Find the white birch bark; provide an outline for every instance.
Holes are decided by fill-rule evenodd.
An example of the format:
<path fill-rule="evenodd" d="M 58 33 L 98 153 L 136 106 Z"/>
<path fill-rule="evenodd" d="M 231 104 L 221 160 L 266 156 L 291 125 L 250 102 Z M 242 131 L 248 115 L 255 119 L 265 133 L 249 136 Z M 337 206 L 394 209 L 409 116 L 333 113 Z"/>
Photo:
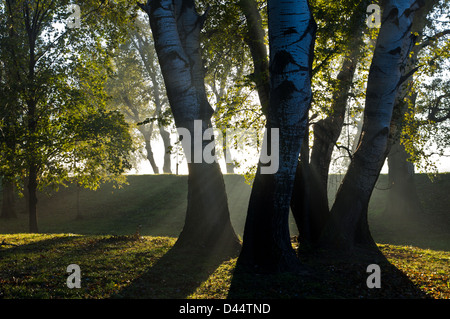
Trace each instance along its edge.
<path fill-rule="evenodd" d="M 325 230 L 322 245 L 343 250 L 352 250 L 355 244 L 356 237 L 361 235 L 369 246 L 375 247 L 367 226 L 363 234 L 358 234 L 360 220 L 367 220 L 367 210 L 370 197 L 386 157 L 391 120 L 397 92 L 403 80 L 401 76 L 408 55 L 413 45 L 413 38 L 410 32 L 414 13 L 420 6 L 419 2 L 412 0 L 389 0 L 386 4 L 368 78 L 363 128 L 358 146 L 346 175 L 338 191 L 335 202 L 331 211 L 331 221 Z"/>
<path fill-rule="evenodd" d="M 196 154 L 199 149 L 203 152 L 204 148 L 212 142 L 202 139 L 206 130 L 211 127 L 211 116 L 213 111 L 206 98 L 204 83 L 204 72 L 201 58 L 200 33 L 203 18 L 197 14 L 193 0 L 150 0 L 144 5 L 139 5 L 149 15 L 156 50 L 164 79 L 168 97 L 176 126 L 179 131 L 187 132 L 186 137 L 190 139 L 183 142 L 183 146 L 188 145 L 185 149 L 185 154 Z M 227 198 L 223 177 L 218 162 L 207 163 L 201 155 L 194 163 L 188 163 L 189 172 L 188 183 L 188 204 L 184 228 L 177 242 L 178 247 L 208 247 L 215 250 L 220 246 L 220 254 L 230 250 L 234 252 L 241 245 L 231 225 L 229 214 Z M 196 138 L 195 133 L 200 134 L 200 147 Z M 197 125 L 201 122 L 199 130 Z"/>
<path fill-rule="evenodd" d="M 262 163 L 261 159 L 251 195 L 244 235 L 243 251 L 241 255 L 242 261 L 265 271 L 282 271 L 299 270 L 300 266 L 290 243 L 288 220 L 290 202 L 300 148 L 305 133 L 311 97 L 311 75 L 312 59 L 316 25 L 309 9 L 308 1 L 301 0 L 291 1 L 268 0 L 270 56 L 270 102 L 267 119 L 267 137 L 271 136 L 271 130 L 275 128 L 279 130 L 279 166 L 278 171 L 272 174 L 261 174 Z"/>
<path fill-rule="evenodd" d="M 150 1 L 145 5 L 140 6 L 150 15 L 150 22 L 159 61 L 163 75 L 168 96 L 176 124 L 182 128 L 185 123 L 180 122 L 192 121 L 199 118 L 199 112 L 196 92 L 192 82 L 190 66 L 188 57 L 184 51 L 178 31 L 173 5 L 171 0 L 162 0 L 158 1 Z"/>

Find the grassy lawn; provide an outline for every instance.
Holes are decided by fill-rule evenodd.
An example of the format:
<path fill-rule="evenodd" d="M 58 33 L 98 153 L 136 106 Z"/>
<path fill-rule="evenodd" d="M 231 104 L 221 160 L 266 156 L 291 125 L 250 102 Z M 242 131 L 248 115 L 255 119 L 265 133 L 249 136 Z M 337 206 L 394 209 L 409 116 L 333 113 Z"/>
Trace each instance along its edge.
<path fill-rule="evenodd" d="M 13 246 L 2 247 L 0 263 L 0 297 L 5 298 L 83 298 L 93 299 L 100 298 L 190 298 L 194 299 L 251 298 L 423 298 L 450 299 L 449 275 L 450 267 L 450 253 L 395 245 L 379 245 L 394 267 L 388 264 L 380 266 L 382 270 L 382 289 L 369 289 L 366 285 L 367 274 L 363 265 L 343 263 L 323 264 L 313 261 L 304 261 L 314 272 L 309 276 L 297 276 L 290 274 L 263 277 L 234 276 L 236 258 L 223 259 L 192 253 L 183 255 L 170 251 L 176 238 L 146 236 L 139 238 L 132 236 L 112 236 L 57 234 L 16 234 L 1 236 L 2 240 Z M 81 266 L 81 289 L 69 289 L 65 283 L 69 275 L 66 270 L 71 263 Z"/>
<path fill-rule="evenodd" d="M 77 204 L 76 188 L 71 186 L 51 195 L 41 194 L 38 205 L 38 220 L 41 234 L 27 234 L 28 226 L 23 202 L 17 201 L 18 219 L 0 222 L 0 262 L 0 298 L 175 298 L 209 299 L 236 298 L 423 298 L 450 299 L 450 220 L 448 211 L 450 182 L 450 176 L 444 175 L 432 184 L 424 176 L 418 176 L 418 186 L 424 208 L 424 217 L 393 224 L 382 214 L 383 208 L 385 175 L 381 177 L 370 206 L 370 222 L 372 233 L 389 262 L 380 266 L 382 270 L 382 289 L 368 289 L 366 285 L 367 273 L 364 265 L 341 262 L 325 263 L 312 258 L 302 257 L 305 264 L 312 270 L 308 276 L 289 275 L 253 277 L 235 272 L 236 256 L 223 257 L 192 252 L 180 254 L 172 248 L 183 225 L 186 202 L 187 176 L 130 176 L 128 185 L 119 190 L 107 185 L 96 191 L 81 190 L 79 199 L 81 218 L 77 218 Z M 232 221 L 237 231 L 241 236 L 251 188 L 241 176 L 225 175 Z M 69 264 L 80 265 L 82 288 L 70 290 L 65 283 L 69 274 L 66 269 Z"/>

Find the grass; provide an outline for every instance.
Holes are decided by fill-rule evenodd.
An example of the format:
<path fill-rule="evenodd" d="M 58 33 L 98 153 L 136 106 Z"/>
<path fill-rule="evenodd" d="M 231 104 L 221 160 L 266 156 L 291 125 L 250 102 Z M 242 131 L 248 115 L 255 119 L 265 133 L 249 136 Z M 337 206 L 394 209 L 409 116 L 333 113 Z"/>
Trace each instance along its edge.
<path fill-rule="evenodd" d="M 370 219 L 371 231 L 389 262 L 382 265 L 382 289 L 367 289 L 367 265 L 342 261 L 324 262 L 312 256 L 302 256 L 303 263 L 313 270 L 306 276 L 287 274 L 275 276 L 250 276 L 236 272 L 236 256 L 224 257 L 193 252 L 178 253 L 173 246 L 184 222 L 187 185 L 186 176 L 158 175 L 154 176 L 130 176 L 128 185 L 121 189 L 115 189 L 110 185 L 105 185 L 98 191 L 81 190 L 80 195 L 81 219 L 77 219 L 76 202 L 76 188 L 71 186 L 51 195 L 40 194 L 38 206 L 39 223 L 41 234 L 27 234 L 27 215 L 20 212 L 24 209 L 23 202 L 17 201 L 18 219 L 0 222 L 0 251 L 0 298 L 83 299 L 128 298 L 176 298 L 203 299 L 246 298 L 421 298 L 450 299 L 450 227 L 448 190 L 450 186 L 450 175 L 443 175 L 432 184 L 424 176 L 418 176 L 418 188 L 424 208 L 424 216 L 420 219 L 405 220 L 401 223 L 392 223 L 382 215 L 386 191 L 382 190 L 387 177 L 381 176 L 370 206 Z M 251 189 L 240 176 L 225 175 L 232 222 L 237 232 L 241 236 Z M 69 264 L 79 264 L 82 275 L 82 289 L 69 289 L 66 284 L 68 274 L 66 269 Z"/>
<path fill-rule="evenodd" d="M 59 234 L 15 234 L 1 236 L 1 240 L 13 245 L 1 248 L 0 269 L 0 294 L 1 298 L 84 299 L 125 298 L 129 299 L 144 298 L 184 298 L 188 299 L 261 298 L 421 298 L 450 299 L 449 275 L 450 267 L 450 253 L 395 245 L 380 245 L 381 249 L 395 268 L 388 264 L 382 265 L 382 289 L 367 289 L 365 266 L 341 262 L 329 264 L 311 260 L 303 261 L 314 271 L 310 277 L 288 274 L 273 276 L 235 275 L 236 258 L 221 259 L 210 256 L 206 257 L 195 253 L 182 255 L 171 251 L 176 238 L 147 236 L 143 237 Z M 66 269 L 69 264 L 80 265 L 82 287 L 78 289 L 68 289 L 66 282 L 68 275 Z"/>
<path fill-rule="evenodd" d="M 0 270 L 1 298 L 39 298 L 43 299 L 64 298 L 108 298 L 115 294 L 141 275 L 149 267 L 163 256 L 174 243 L 174 239 L 166 237 L 153 237 L 136 240 L 132 237 L 122 236 L 84 236 L 69 234 L 15 234 L 15 235 L 1 235 L 3 241 L 20 246 L 10 246 L 2 249 Z M 69 264 L 78 264 L 82 272 L 82 289 L 69 289 L 65 283 L 69 275 L 66 271 Z"/>

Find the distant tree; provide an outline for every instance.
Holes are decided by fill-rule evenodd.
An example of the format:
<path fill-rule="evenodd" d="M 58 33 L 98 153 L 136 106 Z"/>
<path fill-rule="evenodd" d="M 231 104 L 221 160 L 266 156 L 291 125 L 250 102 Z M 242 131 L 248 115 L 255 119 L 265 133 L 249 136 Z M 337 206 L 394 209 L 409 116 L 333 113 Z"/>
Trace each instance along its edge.
<path fill-rule="evenodd" d="M 164 89 L 164 82 L 158 62 L 156 53 L 154 49 L 154 45 L 151 39 L 151 36 L 147 35 L 150 31 L 147 24 L 141 20 L 137 20 L 139 31 L 135 29 L 132 35 L 132 40 L 133 44 L 140 56 L 140 61 L 143 65 L 150 80 L 151 84 L 151 94 L 155 108 L 155 114 L 151 123 L 156 123 L 158 126 L 159 133 L 162 139 L 164 152 L 164 158 L 162 170 L 163 173 L 171 173 L 171 155 L 172 151 L 171 138 L 171 133 L 168 127 L 172 124 L 173 118 Z"/>
<path fill-rule="evenodd" d="M 234 154 L 235 144 L 239 138 L 239 146 L 247 145 L 255 148 L 255 141 L 245 136 L 227 136 L 227 129 L 251 129 L 256 131 L 263 130 L 264 120 L 260 105 L 254 102 L 254 92 L 257 88 L 255 82 L 257 76 L 252 63 L 251 53 L 246 44 L 248 39 L 255 39 L 249 33 L 245 25 L 242 21 L 242 16 L 240 8 L 241 0 L 225 1 L 215 0 L 217 1 L 204 1 L 200 2 L 205 9 L 209 8 L 208 18 L 205 22 L 204 30 L 201 34 L 205 67 L 205 83 L 210 103 L 214 107 L 213 126 L 221 131 L 223 139 L 223 151 L 217 155 L 223 154 L 227 160 L 225 167 L 227 173 L 236 173 L 238 168 L 243 172 L 249 172 L 253 170 L 246 158 L 240 158 Z"/>
<path fill-rule="evenodd" d="M 131 12 L 125 2 L 107 3 L 103 1 L 87 1 L 80 5 L 79 10 L 69 11 L 69 1 L 19 1 L 7 0 L 1 8 L 0 14 L 7 27 L 2 29 L 2 60 L 7 66 L 2 87 L 8 92 L 7 99 L 1 106 L 10 105 L 15 107 L 9 113 L 9 125 L 3 125 L 1 130 L 9 132 L 3 136 L 13 135 L 16 147 L 12 149 L 6 141 L 2 146 L 11 154 L 10 161 L 2 163 L 14 177 L 26 177 L 27 184 L 30 233 L 38 231 L 36 207 L 38 189 L 62 184 L 72 176 L 76 176 L 82 185 L 96 188 L 101 180 L 120 176 L 129 166 L 127 158 L 131 148 L 131 140 L 123 116 L 116 112 L 107 111 L 105 105 L 107 98 L 104 88 L 109 62 L 108 55 L 121 39 L 123 23 L 133 15 L 123 13 Z M 57 27 L 57 23 L 65 23 L 68 18 L 76 20 L 74 25 Z"/>
<path fill-rule="evenodd" d="M 418 110 L 417 102 L 419 93 L 422 96 L 434 96 L 429 94 L 428 87 L 424 82 L 428 81 L 423 77 L 434 77 L 436 68 L 429 65 L 427 61 L 435 61 L 438 66 L 437 59 L 444 62 L 449 56 L 442 50 L 448 37 L 450 30 L 440 28 L 439 23 L 435 21 L 434 12 L 448 8 L 448 1 L 441 1 L 437 0 L 428 2 L 415 14 L 411 32 L 416 35 L 416 41 L 407 60 L 407 64 L 403 73 L 407 78 L 397 96 L 391 127 L 393 132 L 392 145 L 388 156 L 389 174 L 389 195 L 385 213 L 390 219 L 407 218 L 418 215 L 422 212 L 421 205 L 415 184 L 415 165 L 411 154 L 414 154 L 414 148 L 409 148 L 409 154 L 405 145 L 412 145 L 407 142 L 414 138 L 413 127 L 417 124 L 409 121 Z M 437 127 L 432 117 L 427 119 Z M 433 109 L 434 103 L 429 103 L 429 110 Z M 441 97 L 445 99 L 445 92 Z"/>
<path fill-rule="evenodd" d="M 171 152 L 170 133 L 165 128 L 171 121 L 171 116 L 168 111 L 167 98 L 162 91 L 164 87 L 153 45 L 142 33 L 150 28 L 145 28 L 138 19 L 134 25 L 130 25 L 127 41 L 120 46 L 116 52 L 113 65 L 114 73 L 108 80 L 108 91 L 112 96 L 112 104 L 124 114 L 134 129 L 138 130 L 144 139 L 147 158 L 155 174 L 171 172 Z M 163 165 L 161 169 L 157 166 L 152 141 L 155 135 L 155 123 L 162 138 L 165 153 Z"/>

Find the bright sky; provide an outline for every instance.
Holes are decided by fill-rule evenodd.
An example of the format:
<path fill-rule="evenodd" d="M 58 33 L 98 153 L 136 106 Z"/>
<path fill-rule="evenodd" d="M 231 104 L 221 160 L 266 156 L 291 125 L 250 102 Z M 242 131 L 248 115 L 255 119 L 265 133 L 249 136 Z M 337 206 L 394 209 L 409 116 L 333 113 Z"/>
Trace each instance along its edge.
<path fill-rule="evenodd" d="M 247 166 L 244 165 L 244 168 L 236 169 L 236 173 L 242 173 L 245 171 L 245 167 L 256 164 L 260 155 L 255 150 L 252 152 L 245 152 L 238 157 L 247 159 Z M 155 154 L 155 160 L 158 167 L 163 167 L 163 148 L 161 140 L 153 140 L 152 142 L 153 150 Z M 450 172 L 450 157 L 440 157 L 436 155 L 433 158 L 438 168 L 438 173 Z M 141 175 L 149 174 L 153 174 L 153 171 L 147 159 L 143 159 L 139 164 L 137 168 L 132 170 L 129 174 L 137 174 Z M 179 166 L 179 174 L 188 174 L 187 164 L 183 156 L 179 156 L 178 159 L 181 164 Z M 175 175 L 176 171 L 176 166 L 177 156 L 174 154 L 172 154 L 172 171 Z M 223 171 L 225 174 L 225 161 L 222 156 L 219 161 Z M 382 174 L 388 174 L 388 169 L 387 164 L 385 164 L 382 171 Z M 176 137 L 172 136 L 173 143 L 176 139 Z M 146 154 L 145 150 L 142 151 Z"/>

